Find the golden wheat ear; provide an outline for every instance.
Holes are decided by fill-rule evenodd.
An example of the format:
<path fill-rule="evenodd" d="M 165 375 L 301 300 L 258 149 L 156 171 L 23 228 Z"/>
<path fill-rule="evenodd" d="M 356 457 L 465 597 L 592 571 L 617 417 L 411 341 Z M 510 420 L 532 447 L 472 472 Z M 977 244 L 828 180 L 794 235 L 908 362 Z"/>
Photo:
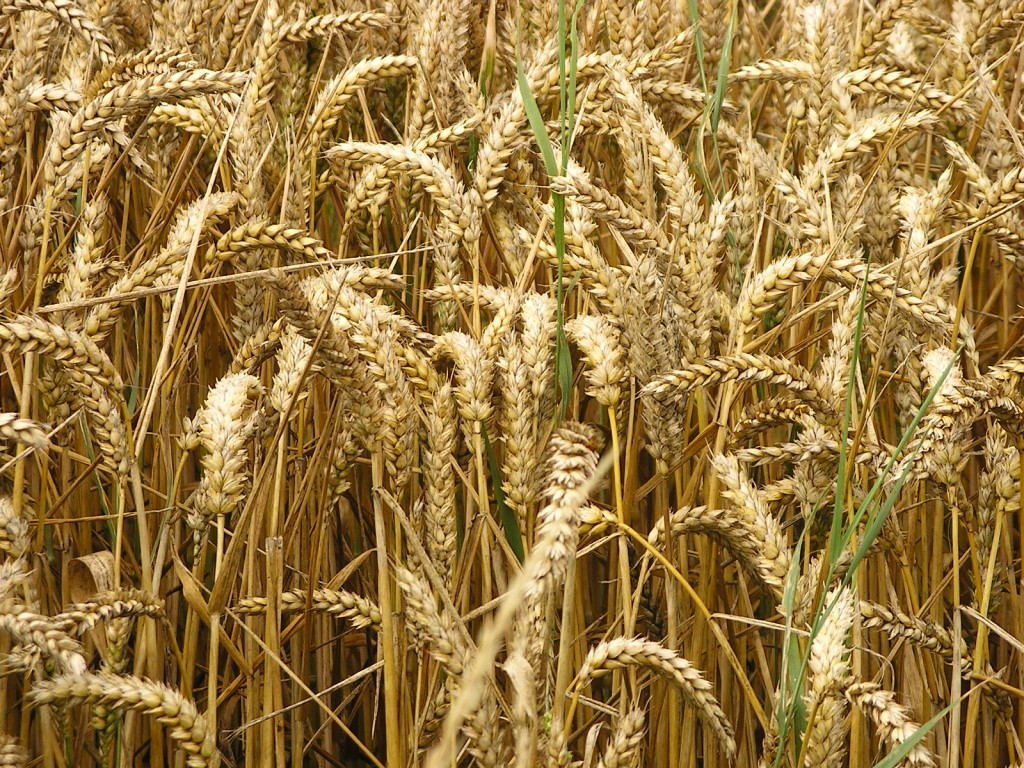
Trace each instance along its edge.
<path fill-rule="evenodd" d="M 732 760 L 736 750 L 734 730 L 711 690 L 712 686 L 690 662 L 673 651 L 650 640 L 623 637 L 609 640 L 591 648 L 579 671 L 578 684 L 582 686 L 601 675 L 613 670 L 634 667 L 648 670 L 665 678 L 680 690 L 689 704 L 695 708 L 698 714 L 716 736 L 720 747 L 728 760 Z"/>
<path fill-rule="evenodd" d="M 888 744 L 890 748 L 897 748 L 910 738 L 919 727 L 911 717 L 908 709 L 896 701 L 896 696 L 875 683 L 865 682 L 855 682 L 846 688 L 845 695 L 849 701 L 860 709 L 874 724 L 880 740 Z M 933 768 L 936 764 L 935 757 L 927 747 L 918 742 L 903 759 L 903 764 L 911 768 Z"/>
<path fill-rule="evenodd" d="M 192 768 L 205 768 L 218 765 L 220 761 L 214 732 L 210 729 L 207 719 L 199 713 L 193 702 L 165 685 L 126 675 L 87 672 L 83 670 L 79 673 L 60 676 L 38 683 L 31 693 L 31 702 L 36 705 L 79 702 L 112 707 L 118 710 L 136 710 L 151 714 L 170 729 L 170 734 L 185 754 L 186 764 Z"/>

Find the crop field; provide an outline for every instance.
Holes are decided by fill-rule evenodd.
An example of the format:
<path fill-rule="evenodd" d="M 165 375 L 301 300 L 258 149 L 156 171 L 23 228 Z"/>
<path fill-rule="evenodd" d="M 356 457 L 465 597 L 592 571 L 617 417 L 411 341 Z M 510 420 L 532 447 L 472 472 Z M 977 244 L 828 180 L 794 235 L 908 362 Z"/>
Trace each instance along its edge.
<path fill-rule="evenodd" d="M 2 0 L 0 21 L 0 767 L 315 768 L 1007 768 L 1024 765 L 1024 520 L 1020 466 L 1024 439 L 1024 1 L 1010 0 Z"/>

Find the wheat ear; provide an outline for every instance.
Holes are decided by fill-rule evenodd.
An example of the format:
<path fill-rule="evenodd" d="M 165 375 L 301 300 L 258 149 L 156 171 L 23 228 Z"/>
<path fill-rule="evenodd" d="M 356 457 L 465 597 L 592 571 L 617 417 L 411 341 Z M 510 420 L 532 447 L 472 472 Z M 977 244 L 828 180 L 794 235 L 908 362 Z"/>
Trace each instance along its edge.
<path fill-rule="evenodd" d="M 49 439 L 47 435 L 47 426 L 33 420 L 21 418 L 15 413 L 0 413 L 0 436 L 38 450 L 44 450 L 49 447 Z"/>
<path fill-rule="evenodd" d="M 731 761 L 737 750 L 732 726 L 711 690 L 712 686 L 690 662 L 673 651 L 653 641 L 641 638 L 630 638 L 620 637 L 599 644 L 590 650 L 578 673 L 579 686 L 585 685 L 595 678 L 612 670 L 630 667 L 640 667 L 648 669 L 664 677 L 678 687 L 687 701 L 691 704 L 716 736 L 727 759 Z"/>
<path fill-rule="evenodd" d="M 846 698 L 870 718 L 878 730 L 880 739 L 892 748 L 898 747 L 911 737 L 919 726 L 910 716 L 907 708 L 897 702 L 893 693 L 872 682 L 862 682 L 850 685 L 845 692 Z M 933 754 L 923 744 L 917 743 L 899 764 L 903 768 L 933 768 L 936 764 Z"/>
<path fill-rule="evenodd" d="M 186 763 L 191 768 L 205 768 L 218 765 L 220 760 L 216 745 L 216 737 L 205 716 L 201 715 L 193 702 L 167 686 L 135 677 L 104 672 L 93 673 L 83 670 L 77 674 L 63 675 L 37 684 L 30 694 L 31 700 L 35 705 L 75 702 L 85 702 L 109 706 L 119 710 L 132 709 L 155 715 L 160 722 L 170 727 L 171 737 L 180 744 L 187 756 Z"/>
<path fill-rule="evenodd" d="M 805 706 L 814 716 L 809 725 L 805 746 L 805 766 L 821 766 L 825 768 L 837 768 L 841 766 L 846 755 L 845 732 L 846 701 L 840 690 L 850 675 L 848 636 L 854 620 L 854 598 L 849 588 L 829 593 L 826 604 L 833 606 L 812 642 L 808 662 L 809 684 L 804 695 Z"/>

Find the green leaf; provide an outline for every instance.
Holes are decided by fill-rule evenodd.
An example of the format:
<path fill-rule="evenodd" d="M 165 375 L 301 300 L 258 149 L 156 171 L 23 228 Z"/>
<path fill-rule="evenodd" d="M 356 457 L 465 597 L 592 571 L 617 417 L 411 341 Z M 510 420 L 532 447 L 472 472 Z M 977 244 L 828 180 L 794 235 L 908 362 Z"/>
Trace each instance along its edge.
<path fill-rule="evenodd" d="M 737 11 L 736 5 L 734 2 L 730 15 L 722 51 L 719 62 L 715 92 L 713 102 L 710 122 L 713 140 L 717 143 L 717 133 L 722 106 L 724 102 L 731 59 L 731 52 L 734 34 Z"/>
<path fill-rule="evenodd" d="M 506 503 L 500 470 L 485 426 L 481 424 L 482 433 L 490 472 L 492 487 L 505 534 L 507 542 L 520 563 L 524 563 L 525 555 L 523 541 L 516 516 Z"/>
<path fill-rule="evenodd" d="M 545 162 L 545 167 L 549 176 L 553 177 L 558 174 L 558 168 L 550 139 L 547 135 L 544 120 L 527 81 L 521 60 L 517 60 L 517 77 L 519 86 L 528 120 Z"/>
<path fill-rule="evenodd" d="M 846 492 L 847 440 L 849 434 L 854 387 L 859 362 L 862 339 L 863 323 L 866 307 L 867 288 L 868 282 L 865 278 L 861 293 L 848 375 L 842 430 L 840 434 L 836 492 L 828 544 L 828 560 L 830 569 L 834 568 L 842 552 L 843 508 Z"/>
<path fill-rule="evenodd" d="M 868 493 L 843 536 L 842 548 L 846 547 L 881 489 L 892 468 L 916 431 L 918 425 L 949 374 L 963 348 L 962 345 L 952 357 L 942 373 L 930 390 L 889 461 Z M 912 463 L 908 462 L 888 497 L 879 510 L 868 522 L 864 534 L 844 579 L 844 584 L 848 584 L 860 563 L 881 531 L 885 521 L 909 475 Z M 911 454 L 911 458 L 917 454 L 923 443 L 923 435 L 917 442 Z"/>

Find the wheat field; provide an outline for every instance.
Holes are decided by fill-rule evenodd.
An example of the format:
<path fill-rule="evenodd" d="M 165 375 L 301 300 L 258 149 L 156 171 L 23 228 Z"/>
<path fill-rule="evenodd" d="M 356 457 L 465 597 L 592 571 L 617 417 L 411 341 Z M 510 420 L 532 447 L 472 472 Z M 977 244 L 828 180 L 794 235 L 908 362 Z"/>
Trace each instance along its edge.
<path fill-rule="evenodd" d="M 0 44 L 0 766 L 666 767 L 983 768 L 1024 765 L 1024 514 L 1020 487 L 1024 430 L 1024 142 L 1024 1 L 999 0 L 3 0 Z"/>

